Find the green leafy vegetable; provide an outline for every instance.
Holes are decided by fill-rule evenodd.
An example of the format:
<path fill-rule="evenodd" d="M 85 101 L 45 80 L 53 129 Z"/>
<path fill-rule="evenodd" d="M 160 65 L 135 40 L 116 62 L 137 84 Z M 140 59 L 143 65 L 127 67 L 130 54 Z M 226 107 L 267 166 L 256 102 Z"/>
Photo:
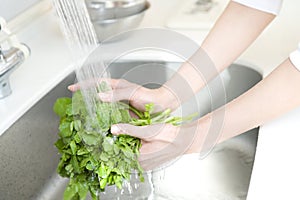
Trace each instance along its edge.
<path fill-rule="evenodd" d="M 60 117 L 59 134 L 59 138 L 55 144 L 61 156 L 57 171 L 62 177 L 66 177 L 70 179 L 69 183 L 64 192 L 64 200 L 80 200 L 85 199 L 88 192 L 89 191 L 93 199 L 99 199 L 99 193 L 105 190 L 105 186 L 114 185 L 121 189 L 124 180 L 129 180 L 132 171 L 137 171 L 142 182 L 144 180 L 143 171 L 138 161 L 139 151 L 141 144 L 140 139 L 125 135 L 113 136 L 110 132 L 110 128 L 112 124 L 121 123 L 130 123 L 134 125 L 140 126 L 158 123 L 170 123 L 177 125 L 182 122 L 182 118 L 170 116 L 171 111 L 167 110 L 159 113 L 153 113 L 154 104 L 147 104 L 145 107 L 145 112 L 141 112 L 132 107 L 120 102 L 114 103 L 106 103 L 99 101 L 97 104 L 96 120 L 91 119 L 86 109 L 81 92 L 76 92 L 72 98 L 58 98 L 53 107 L 55 113 Z M 129 114 L 129 109 L 138 115 L 139 119 L 131 118 Z"/>

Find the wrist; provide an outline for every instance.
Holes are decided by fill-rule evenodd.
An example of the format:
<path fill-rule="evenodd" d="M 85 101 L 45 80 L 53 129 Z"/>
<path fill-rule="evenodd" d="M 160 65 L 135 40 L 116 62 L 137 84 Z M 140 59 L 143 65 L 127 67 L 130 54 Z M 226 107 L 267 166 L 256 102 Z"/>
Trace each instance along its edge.
<path fill-rule="evenodd" d="M 192 123 L 187 125 L 184 125 L 184 132 L 187 134 L 191 134 L 190 138 L 193 138 L 191 139 L 189 147 L 185 153 L 185 154 L 198 153 L 199 153 L 205 149 L 203 149 L 204 145 L 205 140 L 206 142 L 207 135 L 208 135 L 211 123 L 211 115 L 209 114 Z"/>
<path fill-rule="evenodd" d="M 165 109 L 169 109 L 173 110 L 177 109 L 180 105 L 179 99 L 177 98 L 175 93 L 169 88 L 163 85 L 160 88 L 156 89 L 156 98 L 159 98 L 161 102 L 160 102 L 162 107 Z"/>

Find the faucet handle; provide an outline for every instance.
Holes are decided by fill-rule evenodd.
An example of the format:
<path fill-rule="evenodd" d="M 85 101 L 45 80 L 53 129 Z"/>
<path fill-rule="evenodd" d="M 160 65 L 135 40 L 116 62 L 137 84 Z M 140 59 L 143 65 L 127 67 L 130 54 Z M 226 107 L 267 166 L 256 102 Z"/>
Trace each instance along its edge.
<path fill-rule="evenodd" d="M 11 32 L 6 26 L 5 20 L 4 20 L 0 16 L 0 33 L 4 33 L 5 34 L 5 44 L 7 44 L 10 46 L 6 49 L 2 49 L 0 45 L 0 100 L 1 99 L 11 94 L 12 92 L 10 85 L 9 78 L 10 74 L 30 55 L 30 51 L 29 47 L 25 45 L 20 43 L 17 38 L 16 35 L 12 34 Z"/>
<path fill-rule="evenodd" d="M 0 17 L 0 33 L 4 33 L 7 38 L 6 40 L 8 44 L 12 47 L 14 47 L 21 50 L 23 53 L 25 58 L 27 58 L 30 54 L 30 48 L 26 45 L 20 42 L 15 34 L 12 33 L 7 26 L 7 24 L 4 18 Z M 0 46 L 0 58 L 2 58 L 1 61 L 4 57 L 3 56 L 3 53 L 1 49 L 1 43 Z M 2 53 L 2 57 L 1 55 Z"/>
<path fill-rule="evenodd" d="M 10 95 L 12 92 L 10 85 L 10 83 L 8 77 L 6 78 L 1 80 L 0 78 L 0 100 Z"/>

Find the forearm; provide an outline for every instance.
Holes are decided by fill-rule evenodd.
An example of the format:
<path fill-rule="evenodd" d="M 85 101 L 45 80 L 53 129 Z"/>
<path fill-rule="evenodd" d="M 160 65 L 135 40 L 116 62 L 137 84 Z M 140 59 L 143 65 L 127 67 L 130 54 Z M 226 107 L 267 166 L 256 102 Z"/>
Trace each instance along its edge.
<path fill-rule="evenodd" d="M 203 48 L 214 63 L 218 71 L 221 71 L 229 65 L 251 44 L 261 33 L 265 28 L 275 17 L 275 15 L 245 6 L 235 2 L 230 2 L 226 10 L 221 16 L 209 34 L 204 41 L 201 47 Z"/>
<path fill-rule="evenodd" d="M 267 77 L 245 93 L 221 108 L 216 110 L 200 119 L 195 126 L 198 126 L 197 136 L 189 152 L 199 152 L 201 149 L 201 145 L 206 133 L 201 127 L 206 126 L 208 130 L 213 116 L 215 117 L 222 116 L 225 108 L 225 114 L 219 139 L 218 138 L 217 144 L 251 129 L 259 126 L 283 114 L 300 105 L 300 72 L 292 64 L 288 58 L 275 70 Z"/>
<path fill-rule="evenodd" d="M 205 86 L 208 81 L 209 81 L 231 64 L 258 36 L 270 22 L 274 19 L 275 15 L 244 6 L 235 2 L 230 2 L 226 9 L 217 21 L 212 29 L 204 41 L 200 49 L 186 62 L 185 62 L 177 72 L 164 86 L 171 90 L 178 87 L 178 85 L 187 85 L 195 93 Z M 182 101 L 186 100 L 189 96 L 185 95 L 183 96 Z"/>

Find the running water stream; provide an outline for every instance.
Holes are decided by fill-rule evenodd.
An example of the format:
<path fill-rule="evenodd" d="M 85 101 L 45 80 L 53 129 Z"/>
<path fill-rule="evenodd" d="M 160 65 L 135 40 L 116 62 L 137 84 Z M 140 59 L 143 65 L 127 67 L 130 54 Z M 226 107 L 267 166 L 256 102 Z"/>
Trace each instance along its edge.
<path fill-rule="evenodd" d="M 100 78 L 110 78 L 110 75 L 101 59 L 101 55 L 97 55 L 97 59 L 92 53 L 99 45 L 97 37 L 86 7 L 84 0 L 53 0 L 55 9 L 60 20 L 61 29 L 64 34 L 76 67 L 75 69 L 77 80 L 79 84 L 91 119 L 96 119 L 95 115 L 96 113 L 96 101 L 99 101 L 98 90 L 100 82 Z M 151 174 L 147 174 L 146 180 L 149 180 L 143 184 L 139 183 L 137 178 L 130 182 L 125 182 L 122 190 L 114 189 L 114 198 L 123 199 L 132 199 L 133 190 L 141 189 L 140 185 L 146 188 L 148 194 L 150 186 L 150 196 L 148 199 L 152 197 L 154 192 L 153 189 Z M 107 192 L 105 192 L 101 195 L 101 199 L 106 199 Z M 126 190 L 126 194 L 124 194 L 124 188 Z M 109 88 L 111 89 L 107 82 L 106 82 Z"/>
<path fill-rule="evenodd" d="M 94 115 L 96 114 L 96 102 L 98 98 L 97 92 L 99 87 L 99 78 L 109 78 L 110 76 L 105 67 L 104 62 L 101 61 L 101 59 L 96 59 L 89 55 L 98 47 L 98 40 L 93 26 L 90 19 L 84 0 L 54 0 L 54 5 L 61 23 L 60 23 L 62 32 L 63 32 L 68 45 L 76 67 L 75 69 L 77 81 L 82 89 L 81 91 L 84 97 L 85 102 L 91 119 L 95 119 Z"/>

